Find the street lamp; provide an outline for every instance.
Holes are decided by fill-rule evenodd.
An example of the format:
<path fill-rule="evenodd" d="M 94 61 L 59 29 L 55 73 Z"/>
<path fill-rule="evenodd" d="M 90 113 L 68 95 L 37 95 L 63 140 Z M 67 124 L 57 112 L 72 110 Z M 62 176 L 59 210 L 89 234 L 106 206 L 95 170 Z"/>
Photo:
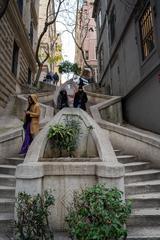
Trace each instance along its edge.
<path fill-rule="evenodd" d="M 0 0 L 0 20 L 2 18 L 5 13 L 6 10 L 9 2 L 9 0 Z"/>

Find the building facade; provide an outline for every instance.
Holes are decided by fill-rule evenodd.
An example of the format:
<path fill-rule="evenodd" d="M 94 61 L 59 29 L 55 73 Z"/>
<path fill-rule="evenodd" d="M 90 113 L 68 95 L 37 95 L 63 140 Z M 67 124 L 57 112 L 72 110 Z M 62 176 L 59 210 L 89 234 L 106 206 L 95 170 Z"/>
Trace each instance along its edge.
<path fill-rule="evenodd" d="M 14 1 L 9 1 L 9 3 L 5 13 L 0 20 L 0 85 L 1 83 L 0 92 L 0 110 L 3 110 L 6 106 L 9 100 L 10 96 L 20 92 L 23 85 L 30 84 L 33 78 L 36 71 L 36 63 L 34 53 L 37 41 L 38 10 L 39 5 L 39 1 L 27 0 L 22 1 L 20 0 L 12 0 Z"/>
<path fill-rule="evenodd" d="M 95 77 L 96 79 L 97 77 L 97 68 L 96 49 L 96 43 L 97 45 L 96 38 L 97 38 L 96 33 L 96 24 L 94 18 L 92 17 L 93 9 L 93 0 L 86 0 L 88 1 L 84 1 L 82 7 L 77 13 L 76 33 L 76 40 L 79 46 L 83 48 L 84 56 L 88 64 L 94 69 Z M 86 73 L 90 71 L 90 70 L 86 64 L 82 55 L 82 51 L 76 46 L 75 53 L 75 62 L 82 68 L 80 69 L 84 69 Z"/>
<path fill-rule="evenodd" d="M 48 73 L 46 72 L 54 72 L 54 60 L 53 62 L 55 51 L 55 42 L 57 38 L 56 30 L 56 26 L 55 23 L 53 24 L 48 26 L 48 30 L 47 31 L 44 35 L 42 39 L 40 49 L 40 53 L 42 60 L 45 59 L 46 53 L 44 52 L 48 52 L 49 53 L 49 57 L 47 61 L 45 63 L 40 77 L 40 81 L 43 80 L 44 76 Z M 46 17 L 46 12 L 48 1 L 44 0 L 39 0 L 39 12 L 38 37 L 39 37 L 43 30 L 45 25 Z M 54 0 L 51 0 L 50 3 L 48 11 L 49 21 L 51 21 L 54 17 L 55 11 L 54 4 Z"/>
<path fill-rule="evenodd" d="M 160 96 L 160 33 L 159 25 L 160 19 L 160 0 L 129 0 L 125 1 L 110 0 L 106 1 L 100 0 L 96 0 L 94 4 L 94 16 L 96 20 L 97 32 L 97 47 L 98 69 L 98 82 L 105 90 L 106 94 L 123 96 L 123 111 L 124 117 L 129 123 L 141 128 L 160 133 L 160 112 L 159 108 Z"/>

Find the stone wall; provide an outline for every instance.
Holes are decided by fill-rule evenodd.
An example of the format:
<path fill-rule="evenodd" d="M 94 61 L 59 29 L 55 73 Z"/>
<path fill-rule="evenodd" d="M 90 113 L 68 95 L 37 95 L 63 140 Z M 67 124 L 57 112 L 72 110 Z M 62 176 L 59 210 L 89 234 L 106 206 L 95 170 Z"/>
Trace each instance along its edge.
<path fill-rule="evenodd" d="M 28 66 L 29 68 L 27 60 L 23 52 L 21 50 L 20 59 L 20 66 L 19 81 L 20 85 L 23 84 L 27 83 L 28 77 Z"/>
<path fill-rule="evenodd" d="M 8 101 L 8 97 L 12 94 L 14 94 L 16 90 L 16 80 L 11 71 L 13 44 L 14 37 L 13 36 L 13 31 L 9 23 L 6 15 L 1 19 L 0 26 L 0 86 L 1 84 L 0 91 L 0 108 L 4 108 L 6 105 Z"/>
<path fill-rule="evenodd" d="M 7 10 L 5 14 L 1 19 L 0 24 L 0 82 L 1 86 L 0 91 L 0 111 L 2 111 L 6 106 L 11 96 L 17 93 L 21 92 L 21 86 L 26 83 L 27 83 L 28 79 L 28 74 L 29 66 L 33 76 L 36 70 L 36 65 L 35 58 L 32 47 L 30 41 L 28 33 L 25 27 L 22 16 L 20 14 L 16 1 L 10 1 Z M 13 52 L 14 40 L 19 48 L 18 56 L 17 75 L 15 76 L 12 72 L 12 64 Z"/>
<path fill-rule="evenodd" d="M 138 159 L 150 161 L 153 166 L 160 167 L 160 158 L 159 160 L 160 152 L 160 138 L 158 134 L 156 134 L 136 128 L 130 125 L 124 126 L 119 125 L 123 122 L 121 111 L 120 98 L 116 97 L 110 97 L 113 99 L 106 99 L 106 95 L 103 99 L 104 94 L 102 97 L 103 102 L 99 103 L 98 101 L 96 105 L 90 107 L 90 111 L 93 118 L 103 129 L 106 129 L 109 134 L 109 139 L 110 137 L 111 142 L 116 149 L 120 149 L 127 154 L 131 154 L 136 155 Z M 93 99 L 95 96 L 95 103 L 98 94 L 94 93 L 89 93 L 88 91 L 88 96 L 91 94 Z M 112 110 L 114 111 L 106 110 L 115 105 L 115 101 L 118 104 L 115 110 L 113 107 Z M 113 117 L 116 115 L 115 119 L 118 122 L 113 121 Z M 112 123 L 110 120 L 110 114 L 112 116 Z M 102 114 L 102 110 L 104 111 Z"/>

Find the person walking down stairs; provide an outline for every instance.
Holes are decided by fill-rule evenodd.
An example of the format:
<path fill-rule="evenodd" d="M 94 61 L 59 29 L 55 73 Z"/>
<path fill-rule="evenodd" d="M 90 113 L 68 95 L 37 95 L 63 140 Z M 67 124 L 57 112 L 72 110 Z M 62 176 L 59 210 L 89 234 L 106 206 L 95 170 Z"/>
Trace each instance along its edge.
<path fill-rule="evenodd" d="M 82 86 L 80 85 L 78 89 L 78 92 L 75 93 L 74 102 L 73 104 L 75 108 L 80 108 L 86 111 L 86 104 L 88 100 L 87 95 L 84 91 Z"/>
<path fill-rule="evenodd" d="M 36 94 L 31 94 L 28 98 L 28 107 L 26 111 L 25 112 L 25 119 L 23 127 L 25 132 L 25 136 L 24 141 L 23 143 L 20 151 L 19 154 L 26 154 L 30 145 L 32 141 L 35 136 L 39 131 L 40 110 L 40 106 L 38 100 L 38 98 Z"/>

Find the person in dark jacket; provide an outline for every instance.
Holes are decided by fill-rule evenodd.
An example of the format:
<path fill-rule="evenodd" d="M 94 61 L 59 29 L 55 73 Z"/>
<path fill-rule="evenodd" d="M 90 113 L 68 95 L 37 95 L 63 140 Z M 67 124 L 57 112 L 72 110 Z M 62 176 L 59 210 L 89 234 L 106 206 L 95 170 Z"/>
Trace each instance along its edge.
<path fill-rule="evenodd" d="M 53 76 L 54 82 L 56 86 L 59 80 L 59 76 L 56 71 L 55 74 Z"/>
<path fill-rule="evenodd" d="M 79 87 L 83 87 L 84 85 L 83 80 L 80 76 L 79 82 L 78 86 L 79 84 Z"/>
<path fill-rule="evenodd" d="M 88 100 L 87 95 L 83 90 L 83 87 L 81 86 L 79 86 L 78 90 L 79 91 L 75 93 L 74 102 L 74 104 L 73 104 L 75 108 L 80 108 L 86 111 L 86 104 Z"/>
<path fill-rule="evenodd" d="M 65 89 L 61 90 L 58 96 L 57 101 L 57 107 L 59 110 L 65 107 L 69 107 L 68 100 L 68 98 L 67 93 Z"/>

